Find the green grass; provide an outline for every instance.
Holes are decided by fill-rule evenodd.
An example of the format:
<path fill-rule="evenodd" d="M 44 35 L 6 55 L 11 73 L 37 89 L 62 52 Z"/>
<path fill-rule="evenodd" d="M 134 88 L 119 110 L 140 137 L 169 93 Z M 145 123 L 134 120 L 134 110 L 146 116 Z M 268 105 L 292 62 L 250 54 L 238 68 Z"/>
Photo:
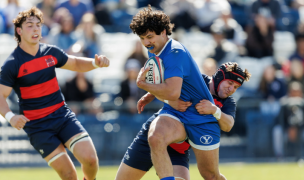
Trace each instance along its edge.
<path fill-rule="evenodd" d="M 255 164 L 235 163 L 233 164 L 221 164 L 220 169 L 221 173 L 225 175 L 228 180 L 304 180 L 304 166 L 299 166 L 295 163 L 288 163 L 266 164 Z M 10 169 L 0 169 L 0 180 L 58 180 L 60 179 L 55 172 L 50 168 L 12 168 Z M 107 167 L 101 167 L 97 176 L 97 180 L 114 180 L 118 166 L 109 166 Z M 202 179 L 195 165 L 190 166 L 191 180 L 197 180 Z M 158 179 L 155 173 L 155 169 L 153 169 L 147 173 L 142 180 L 156 180 Z M 81 169 L 77 168 L 79 179 L 83 177 Z"/>

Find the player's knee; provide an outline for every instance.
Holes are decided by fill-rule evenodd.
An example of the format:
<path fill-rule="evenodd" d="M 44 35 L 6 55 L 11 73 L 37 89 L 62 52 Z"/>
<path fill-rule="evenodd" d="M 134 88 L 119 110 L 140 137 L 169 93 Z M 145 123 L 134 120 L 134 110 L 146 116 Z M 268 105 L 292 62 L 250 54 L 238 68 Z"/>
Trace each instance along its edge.
<path fill-rule="evenodd" d="M 98 167 L 98 157 L 95 155 L 91 154 L 87 154 L 87 156 L 86 154 L 84 158 L 83 165 L 84 165 L 92 167 Z"/>
<path fill-rule="evenodd" d="M 220 177 L 219 174 L 212 172 L 208 171 L 210 172 L 206 171 L 204 172 L 201 173 L 201 174 L 204 179 L 205 180 L 216 180 Z"/>
<path fill-rule="evenodd" d="M 149 144 L 151 148 L 161 147 L 162 146 L 166 147 L 165 141 L 164 139 L 164 135 L 163 137 L 162 133 L 156 132 L 152 132 L 154 133 L 149 134 L 148 139 Z"/>

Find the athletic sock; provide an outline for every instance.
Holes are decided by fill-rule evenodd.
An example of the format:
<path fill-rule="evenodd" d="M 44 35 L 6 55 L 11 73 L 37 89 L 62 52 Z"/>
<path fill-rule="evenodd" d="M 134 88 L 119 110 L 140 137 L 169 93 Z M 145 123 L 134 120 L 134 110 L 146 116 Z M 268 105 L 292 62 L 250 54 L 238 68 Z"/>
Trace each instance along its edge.
<path fill-rule="evenodd" d="M 172 176 L 168 177 L 166 177 L 159 180 L 174 180 L 176 179 Z"/>

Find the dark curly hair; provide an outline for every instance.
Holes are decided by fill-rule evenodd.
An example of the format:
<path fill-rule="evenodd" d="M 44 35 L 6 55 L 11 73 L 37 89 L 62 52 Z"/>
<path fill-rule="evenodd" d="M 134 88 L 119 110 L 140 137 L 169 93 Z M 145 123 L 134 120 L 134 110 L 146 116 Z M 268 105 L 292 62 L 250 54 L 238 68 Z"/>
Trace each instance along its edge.
<path fill-rule="evenodd" d="M 247 69 L 243 70 L 240 68 L 236 62 L 232 62 L 234 63 L 225 64 L 226 66 L 226 71 L 229 72 L 236 72 L 241 71 L 242 73 L 243 78 L 244 76 L 245 81 L 249 81 L 249 80 L 251 76 L 251 75 Z"/>
<path fill-rule="evenodd" d="M 170 23 L 170 18 L 163 12 L 158 10 L 154 11 L 152 9 L 150 5 L 149 4 L 148 9 L 144 8 L 144 9 L 139 11 L 133 18 L 131 24 L 130 22 L 130 27 L 134 34 L 136 34 L 139 36 L 146 34 L 147 31 L 155 32 L 158 36 L 163 30 L 166 30 L 166 35 L 171 35 L 174 24 Z"/>
<path fill-rule="evenodd" d="M 14 26 L 15 35 L 15 39 L 19 45 L 20 41 L 21 43 L 21 38 L 19 34 L 17 33 L 17 29 L 18 27 L 22 28 L 22 24 L 27 20 L 25 19 L 32 16 L 36 16 L 40 21 L 41 23 L 45 22 L 43 20 L 43 14 L 38 8 L 34 7 L 30 8 L 32 9 L 21 11 L 13 21 L 15 28 Z"/>

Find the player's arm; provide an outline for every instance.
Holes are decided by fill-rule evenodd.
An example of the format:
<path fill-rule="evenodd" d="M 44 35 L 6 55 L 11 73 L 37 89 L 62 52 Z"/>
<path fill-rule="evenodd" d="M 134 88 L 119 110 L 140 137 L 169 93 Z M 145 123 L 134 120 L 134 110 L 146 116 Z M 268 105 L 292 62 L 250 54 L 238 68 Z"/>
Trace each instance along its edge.
<path fill-rule="evenodd" d="M 68 55 L 68 59 L 66 63 L 60 68 L 64 69 L 71 70 L 71 71 L 84 72 L 90 71 L 94 69 L 104 67 L 108 67 L 110 63 L 106 56 L 100 55 L 101 56 L 95 55 L 95 59 L 91 58 L 82 57 L 78 57 L 70 55 Z"/>
<path fill-rule="evenodd" d="M 145 78 L 146 73 L 149 71 L 149 68 L 143 69 L 145 68 L 142 68 L 139 73 L 137 79 L 137 86 L 142 89 L 149 92 L 155 96 L 161 99 L 170 100 L 177 100 L 180 96 L 183 79 L 179 77 L 173 77 L 166 79 L 164 83 L 158 84 L 152 84 L 146 83 Z"/>
<path fill-rule="evenodd" d="M 29 121 L 25 116 L 21 115 L 14 115 L 11 111 L 6 101 L 7 96 L 8 97 L 12 90 L 12 88 L 4 85 L 0 84 L 0 114 L 8 120 L 13 127 L 19 130 L 24 127 L 25 123 Z"/>
<path fill-rule="evenodd" d="M 216 105 L 212 104 L 210 101 L 206 100 L 202 100 L 197 104 L 195 106 L 197 110 L 200 114 L 213 114 L 217 113 L 218 108 L 220 112 L 220 118 L 217 118 L 219 125 L 222 131 L 229 132 L 232 128 L 234 124 L 234 118 L 230 115 L 226 114 L 219 109 Z"/>
<path fill-rule="evenodd" d="M 139 115 L 144 109 L 144 107 L 155 99 L 155 96 L 152 94 L 148 92 L 148 94 L 147 92 L 144 96 L 143 95 L 137 103 L 137 108 Z"/>

